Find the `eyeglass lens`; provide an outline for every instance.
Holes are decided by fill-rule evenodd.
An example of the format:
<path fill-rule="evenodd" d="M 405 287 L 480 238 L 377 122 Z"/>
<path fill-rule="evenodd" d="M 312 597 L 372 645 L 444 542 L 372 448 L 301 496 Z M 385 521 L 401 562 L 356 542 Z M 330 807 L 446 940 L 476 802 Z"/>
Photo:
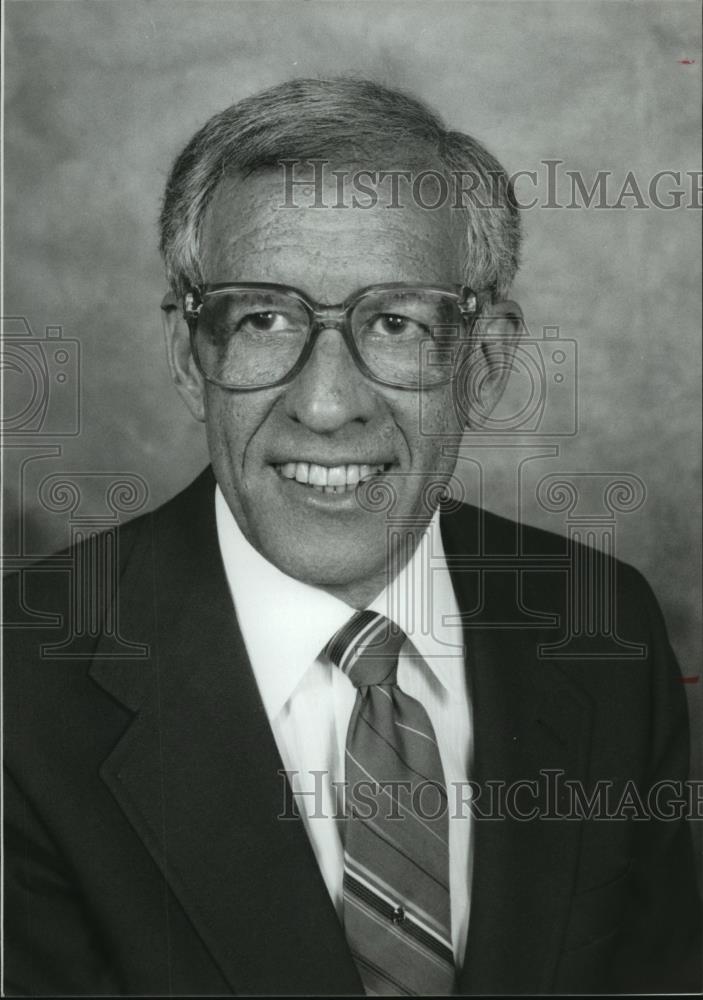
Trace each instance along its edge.
<path fill-rule="evenodd" d="M 285 377 L 295 366 L 306 344 L 313 321 L 304 303 L 291 293 L 270 289 L 229 289 L 206 294 L 199 317 L 197 341 L 199 360 L 206 375 L 226 384 L 255 387 L 274 383 Z M 461 335 L 462 319 L 455 299 L 433 289 L 372 290 L 356 302 L 349 317 L 351 333 L 359 355 L 371 373 L 380 380 L 409 386 L 430 385 L 447 381 L 454 355 L 449 341 L 456 341 Z"/>

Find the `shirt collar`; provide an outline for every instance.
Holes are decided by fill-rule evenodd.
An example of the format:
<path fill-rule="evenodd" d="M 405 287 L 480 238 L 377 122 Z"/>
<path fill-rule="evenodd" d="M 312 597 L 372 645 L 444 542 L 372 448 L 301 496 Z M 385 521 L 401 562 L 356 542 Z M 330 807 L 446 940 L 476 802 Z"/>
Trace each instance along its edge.
<path fill-rule="evenodd" d="M 249 657 L 269 720 L 275 718 L 331 637 L 351 617 L 355 609 L 327 592 L 286 575 L 261 555 L 246 539 L 217 485 L 215 495 L 215 507 L 218 538 L 226 576 Z M 448 691 L 461 690 L 464 669 L 459 611 L 445 560 L 437 510 L 412 556 L 389 586 L 369 605 L 369 609 L 385 615 L 403 628 L 416 650 Z"/>
<path fill-rule="evenodd" d="M 386 616 L 402 628 L 414 648 L 405 651 L 419 655 L 449 694 L 462 694 L 465 690 L 465 669 L 463 635 L 459 609 L 446 561 L 440 526 L 440 511 L 436 510 L 411 557 L 393 580 L 368 607 Z"/>

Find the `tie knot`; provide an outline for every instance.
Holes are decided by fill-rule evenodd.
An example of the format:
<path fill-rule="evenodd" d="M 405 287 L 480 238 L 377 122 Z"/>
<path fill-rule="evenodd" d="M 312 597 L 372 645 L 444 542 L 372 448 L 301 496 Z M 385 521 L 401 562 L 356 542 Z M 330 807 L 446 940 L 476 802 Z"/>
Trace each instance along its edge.
<path fill-rule="evenodd" d="M 336 666 L 348 675 L 355 687 L 395 684 L 399 652 L 406 638 L 405 633 L 396 625 L 382 615 L 369 611 L 359 611 L 330 639 L 324 651 Z"/>

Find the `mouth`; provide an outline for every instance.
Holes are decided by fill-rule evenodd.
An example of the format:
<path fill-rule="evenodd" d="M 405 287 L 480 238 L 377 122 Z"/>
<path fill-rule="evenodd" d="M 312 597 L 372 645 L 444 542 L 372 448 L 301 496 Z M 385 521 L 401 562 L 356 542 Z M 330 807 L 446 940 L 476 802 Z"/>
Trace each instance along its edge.
<path fill-rule="evenodd" d="M 291 461 L 280 464 L 274 464 L 274 468 L 280 477 L 286 480 L 293 481 L 318 493 L 343 495 L 355 492 L 360 483 L 364 483 L 376 476 L 380 476 L 391 468 L 392 463 L 347 464 L 330 466 L 321 464 L 299 461 Z"/>

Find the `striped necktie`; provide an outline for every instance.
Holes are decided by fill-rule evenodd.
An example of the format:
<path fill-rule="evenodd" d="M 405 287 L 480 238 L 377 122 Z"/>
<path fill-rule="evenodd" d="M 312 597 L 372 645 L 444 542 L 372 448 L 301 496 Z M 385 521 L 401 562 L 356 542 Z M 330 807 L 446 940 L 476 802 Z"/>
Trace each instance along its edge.
<path fill-rule="evenodd" d="M 324 651 L 358 689 L 346 739 L 343 907 L 345 933 L 368 995 L 451 994 L 455 984 L 450 915 L 447 800 L 442 766 L 431 721 L 420 703 L 403 692 L 397 685 L 397 661 L 406 634 L 387 619 L 371 611 L 357 612 L 331 639 Z"/>

